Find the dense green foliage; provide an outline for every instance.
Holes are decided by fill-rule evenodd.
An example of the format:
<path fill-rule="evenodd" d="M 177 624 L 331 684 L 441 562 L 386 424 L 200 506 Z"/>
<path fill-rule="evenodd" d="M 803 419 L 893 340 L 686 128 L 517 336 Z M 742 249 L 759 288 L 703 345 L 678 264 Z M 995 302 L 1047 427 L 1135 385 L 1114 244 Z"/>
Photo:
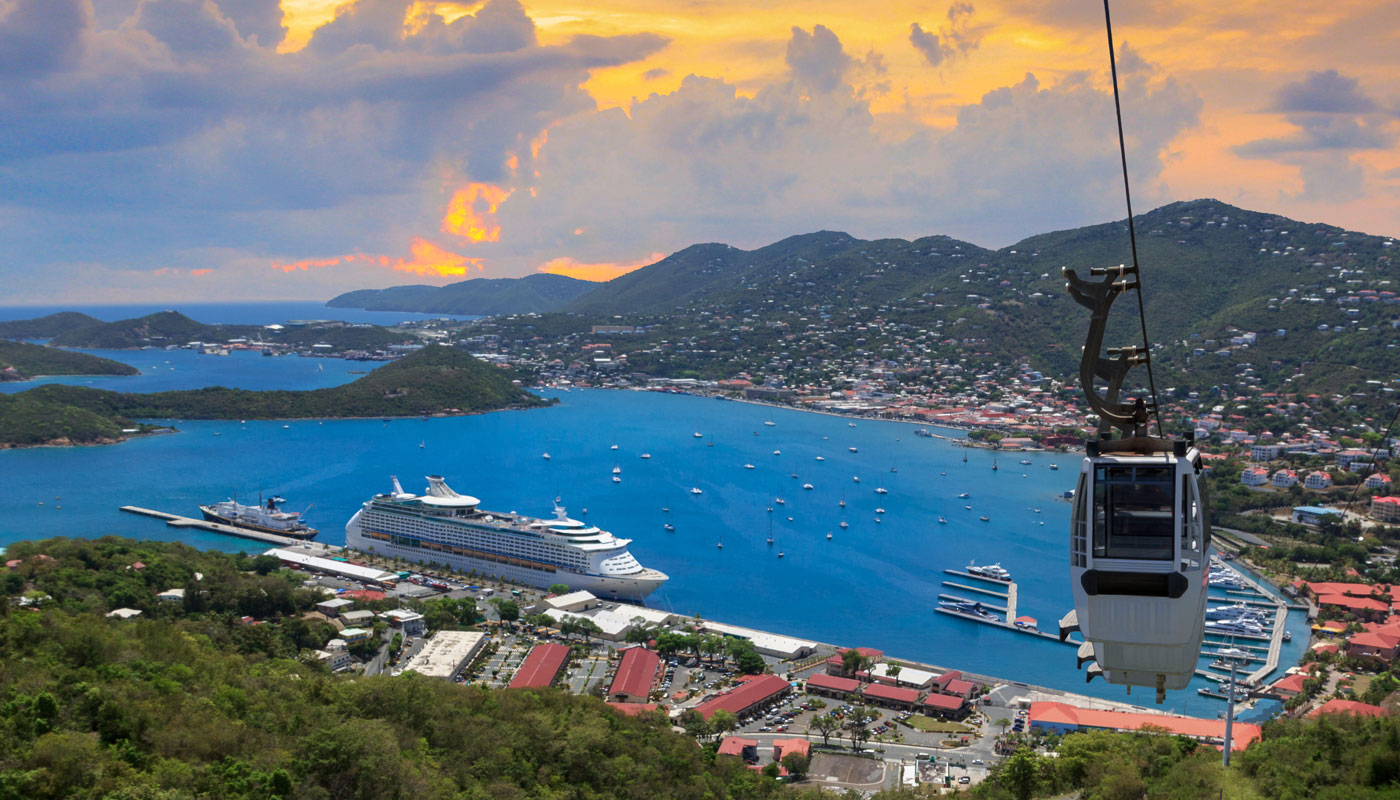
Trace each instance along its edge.
<path fill-rule="evenodd" d="M 313 599 L 290 573 L 258 575 L 252 559 L 112 538 L 97 541 L 63 540 L 16 544 L 9 553 L 25 563 L 6 574 L 6 590 L 51 596 L 35 610 L 0 605 L 0 800 L 60 798 L 243 799 L 468 800 L 491 798 L 701 798 L 816 797 L 815 792 L 799 793 L 699 748 L 658 716 L 627 717 L 610 710 L 600 701 L 555 690 L 494 691 L 415 676 L 342 679 L 297 656 L 300 648 L 317 646 L 325 633 L 294 617 Z M 153 595 L 170 586 L 186 587 L 186 604 L 158 603 Z M 147 610 L 135 620 L 104 619 L 100 613 L 119 605 Z M 240 623 L 244 613 L 268 620 L 261 626 Z"/>
<path fill-rule="evenodd" d="M 75 328 L 100 323 L 98 319 L 79 312 L 60 312 L 37 318 L 0 322 L 0 338 L 19 339 L 49 339 L 63 332 Z"/>
<path fill-rule="evenodd" d="M 1128 734 L 1096 732 L 1065 735 L 1055 745 L 1059 757 L 1047 759 L 1024 746 L 995 768 L 989 781 L 977 788 L 975 795 L 984 800 L 1016 800 L 1079 791 L 1082 800 L 1192 800 L 1223 797 L 1265 797 L 1283 800 L 1377 800 L 1400 797 L 1400 717 L 1371 718 L 1337 715 L 1315 720 L 1276 720 L 1265 725 L 1262 740 L 1234 756 L 1230 774 L 1222 767 L 1220 753 L 1186 738 L 1147 732 Z"/>
<path fill-rule="evenodd" d="M 358 290 L 339 295 L 326 304 L 331 307 L 462 315 L 486 315 L 536 313 L 555 310 L 596 288 L 599 284 L 556 274 L 533 274 L 520 278 L 478 278 L 442 286 L 414 285 L 395 286 L 380 290 Z"/>
<path fill-rule="evenodd" d="M 140 373 L 135 367 L 116 361 L 83 353 L 16 341 L 0 340 L 0 371 L 9 365 L 26 378 L 44 375 L 135 375 Z"/>
<path fill-rule="evenodd" d="M 0 394 L 0 446 L 30 446 L 66 440 L 74 444 L 86 444 L 113 441 L 121 437 L 123 428 L 130 423 L 118 415 L 107 415 L 65 404 L 42 399 L 25 392 L 17 394 Z"/>
<path fill-rule="evenodd" d="M 369 351 L 382 350 L 391 345 L 417 341 L 412 335 L 397 332 L 378 326 L 347 326 L 328 328 L 292 328 L 273 336 L 264 336 L 265 340 L 295 347 L 307 347 L 321 343 L 331 345 L 332 350 L 337 352 L 346 350 Z"/>

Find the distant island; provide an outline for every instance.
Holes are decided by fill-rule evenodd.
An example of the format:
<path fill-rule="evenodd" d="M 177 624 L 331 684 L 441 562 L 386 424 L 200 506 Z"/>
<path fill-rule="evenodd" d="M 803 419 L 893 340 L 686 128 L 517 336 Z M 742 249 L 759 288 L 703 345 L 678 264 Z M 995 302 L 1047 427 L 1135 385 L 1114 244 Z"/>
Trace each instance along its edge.
<path fill-rule="evenodd" d="M 62 312 L 34 319 L 0 322 L 0 338 L 21 339 L 46 339 L 52 347 L 112 350 L 175 347 L 187 347 L 193 342 L 218 349 L 233 343 L 264 346 L 271 352 L 306 350 L 329 353 L 352 351 L 371 352 L 419 340 L 413 334 L 369 324 L 351 324 L 338 321 L 320 321 L 302 326 L 212 325 L 199 322 L 172 309 L 129 319 L 105 322 L 77 312 Z"/>
<path fill-rule="evenodd" d="M 511 408 L 533 408 L 551 403 L 519 388 L 511 373 L 456 350 L 430 344 L 351 383 L 341 386 L 305 391 L 256 391 L 218 387 L 139 394 L 57 384 L 41 386 L 15 395 L 0 395 L 0 448 L 45 445 L 101 444 L 119 441 L 152 428 L 133 425 L 131 420 L 145 418 L 221 419 L 268 419 L 389 417 L 475 413 Z"/>
<path fill-rule="evenodd" d="M 136 375 L 140 372 L 132 366 L 110 359 L 23 342 L 0 340 L 0 381 L 22 381 L 41 376 L 68 375 Z"/>
<path fill-rule="evenodd" d="M 426 285 L 402 285 L 379 290 L 360 290 L 344 293 L 326 302 L 328 307 L 374 310 L 485 316 L 507 314 L 542 313 L 559 309 L 602 285 L 561 275 L 541 273 L 519 278 L 473 279 L 438 287 Z"/>

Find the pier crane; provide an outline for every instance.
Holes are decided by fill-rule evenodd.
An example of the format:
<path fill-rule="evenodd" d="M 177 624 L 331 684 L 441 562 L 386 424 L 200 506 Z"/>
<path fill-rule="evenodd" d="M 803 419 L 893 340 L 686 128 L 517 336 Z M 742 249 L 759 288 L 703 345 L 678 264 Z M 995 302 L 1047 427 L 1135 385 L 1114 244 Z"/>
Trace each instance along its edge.
<path fill-rule="evenodd" d="M 1110 684 L 1151 687 L 1160 705 L 1167 691 L 1185 688 L 1194 674 L 1203 637 L 1211 535 L 1204 484 L 1198 481 L 1203 464 L 1192 433 L 1180 439 L 1165 437 L 1157 407 L 1141 292 L 1110 22 L 1108 34 L 1133 264 L 1090 269 L 1090 279 L 1082 279 L 1072 269 L 1063 269 L 1069 294 L 1092 314 L 1080 365 L 1079 381 L 1089 406 L 1098 417 L 1097 437 L 1085 443 L 1086 452 L 1074 492 L 1070 528 L 1070 574 L 1075 608 L 1058 623 L 1061 641 L 1077 630 L 1085 641 L 1078 650 L 1077 667 L 1088 665 L 1086 682 L 1100 676 Z M 1104 349 L 1103 341 L 1113 300 L 1136 291 L 1143 344 Z M 1146 366 L 1152 395 L 1122 398 L 1123 384 L 1131 368 Z M 1151 416 L 1156 416 L 1156 436 L 1151 431 Z"/>

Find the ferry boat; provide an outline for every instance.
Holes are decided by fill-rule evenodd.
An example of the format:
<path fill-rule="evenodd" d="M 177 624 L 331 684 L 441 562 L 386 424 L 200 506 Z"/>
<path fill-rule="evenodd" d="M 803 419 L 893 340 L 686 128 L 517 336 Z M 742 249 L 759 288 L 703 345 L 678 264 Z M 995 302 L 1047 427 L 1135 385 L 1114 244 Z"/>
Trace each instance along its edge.
<path fill-rule="evenodd" d="M 1205 633 L 1226 634 L 1240 634 L 1256 636 L 1263 636 L 1264 630 L 1262 626 L 1246 620 L 1237 619 L 1229 620 L 1209 620 L 1204 623 Z"/>
<path fill-rule="evenodd" d="M 282 511 L 278 506 L 285 501 L 279 497 L 270 497 L 263 505 L 243 505 L 232 499 L 214 504 L 198 506 L 205 520 L 251 530 L 285 536 L 292 538 L 310 540 L 318 534 L 318 530 L 307 526 L 302 520 L 302 513 Z"/>
<path fill-rule="evenodd" d="M 1205 615 L 1206 620 L 1224 620 L 1244 618 L 1262 617 L 1264 613 L 1259 609 L 1240 602 L 1231 605 L 1217 606 L 1208 608 Z"/>
<path fill-rule="evenodd" d="M 358 509 L 346 525 L 346 546 L 411 561 L 443 563 L 459 571 L 472 571 L 540 587 L 561 583 L 608 598 L 643 600 L 669 579 L 663 572 L 643 567 L 627 550 L 631 541 L 570 517 L 556 498 L 553 519 L 541 519 L 510 512 L 494 512 L 481 509 L 477 498 L 457 493 L 447 485 L 442 476 L 428 476 L 428 487 L 421 496 L 405 492 L 395 477 L 392 491 L 375 495 Z"/>
<path fill-rule="evenodd" d="M 1011 582 L 1011 573 L 1002 567 L 998 563 L 987 565 L 975 565 L 975 563 L 969 563 L 965 570 L 969 574 L 988 579 L 1003 582 Z"/>

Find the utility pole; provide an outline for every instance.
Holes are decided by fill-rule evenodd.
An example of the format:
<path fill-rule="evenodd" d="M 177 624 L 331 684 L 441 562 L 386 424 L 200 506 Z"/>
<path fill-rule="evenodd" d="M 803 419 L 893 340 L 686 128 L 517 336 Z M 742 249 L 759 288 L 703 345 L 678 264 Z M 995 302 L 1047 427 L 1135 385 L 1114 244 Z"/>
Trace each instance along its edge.
<path fill-rule="evenodd" d="M 1232 732 L 1236 690 L 1236 675 L 1241 656 L 1246 654 L 1242 651 L 1232 647 L 1220 651 L 1220 656 L 1230 664 L 1230 679 L 1227 692 L 1227 709 L 1226 713 L 1223 755 L 1223 766 L 1229 768 L 1232 749 Z"/>

